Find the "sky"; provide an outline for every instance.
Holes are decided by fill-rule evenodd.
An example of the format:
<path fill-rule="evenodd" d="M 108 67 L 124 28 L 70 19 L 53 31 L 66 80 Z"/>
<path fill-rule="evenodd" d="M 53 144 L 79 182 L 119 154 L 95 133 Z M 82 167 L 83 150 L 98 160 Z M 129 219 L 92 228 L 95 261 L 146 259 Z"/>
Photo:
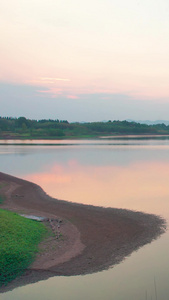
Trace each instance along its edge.
<path fill-rule="evenodd" d="M 168 112 L 169 106 L 169 0 L 163 0 L 89 0 L 82 1 L 76 0 L 0 0 L 0 116 L 8 116 L 15 117 L 24 116 L 31 119 L 51 118 L 72 121 L 92 121 L 133 119 L 138 120 L 169 120 Z"/>

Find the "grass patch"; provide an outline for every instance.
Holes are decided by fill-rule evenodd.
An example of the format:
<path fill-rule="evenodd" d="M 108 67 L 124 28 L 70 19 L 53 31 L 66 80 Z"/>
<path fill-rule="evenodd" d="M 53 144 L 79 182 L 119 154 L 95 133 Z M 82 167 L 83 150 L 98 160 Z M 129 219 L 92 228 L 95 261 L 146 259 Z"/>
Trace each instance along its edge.
<path fill-rule="evenodd" d="M 36 221 L 31 220 L 27 219 L 9 211 L 4 210 L 0 209 L 0 286 L 5 285 L 12 280 L 22 273 L 30 264 L 34 260 L 35 255 L 38 251 L 38 245 L 47 232 L 47 228 L 43 224 Z"/>

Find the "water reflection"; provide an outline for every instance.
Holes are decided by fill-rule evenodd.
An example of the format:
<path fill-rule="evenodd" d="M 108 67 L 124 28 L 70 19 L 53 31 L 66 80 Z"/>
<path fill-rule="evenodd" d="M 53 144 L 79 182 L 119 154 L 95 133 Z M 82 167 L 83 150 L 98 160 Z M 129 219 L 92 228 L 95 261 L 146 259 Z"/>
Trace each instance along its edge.
<path fill-rule="evenodd" d="M 42 186 L 47 193 L 57 198 L 83 203 L 87 203 L 95 205 L 109 206 L 125 208 L 158 214 L 169 220 L 169 187 L 168 183 L 169 173 L 169 140 L 153 140 L 135 141 L 131 141 L 121 140 L 119 145 L 113 141 L 108 144 L 103 142 L 100 146 L 92 144 L 86 145 L 43 146 L 26 146 L 12 145 L 0 146 L 0 159 L 1 171 L 30 180 Z M 158 299 L 164 300 L 169 298 L 168 274 L 169 246 L 168 232 L 158 240 L 134 253 L 124 262 L 112 269 L 92 275 L 71 277 L 57 277 L 41 282 L 16 289 L 1 296 L 2 300 L 12 299 L 17 300 L 25 299 L 40 300 L 52 299 L 67 300 L 91 299 L 140 300 L 145 299 L 147 291 L 147 299 L 155 299 L 154 282 L 155 276 L 157 285 Z"/>
<path fill-rule="evenodd" d="M 73 145 L 125 145 L 157 145 L 161 145 L 168 144 L 169 146 L 169 135 L 128 135 L 122 136 L 104 136 L 93 139 L 59 139 L 49 140 L 45 139 L 33 140 L 16 140 L 18 139 L 12 140 L 13 139 L 7 140 L 0 140 L 0 145 L 9 145 L 7 146 L 13 145 L 17 146 L 23 145 L 27 146 L 29 145 L 33 146 L 38 145 L 48 145 L 52 146 L 56 145 L 59 146 L 66 145 L 64 146 Z"/>
<path fill-rule="evenodd" d="M 159 162 L 134 162 L 127 166 L 118 166 L 112 165 L 98 166 L 82 165 L 76 160 L 69 160 L 66 165 L 55 163 L 45 168 L 45 171 L 37 172 L 24 176 L 27 180 L 35 182 L 42 186 L 48 194 L 56 198 L 82 203 L 95 205 L 117 207 L 145 211 L 150 213 L 161 214 L 168 218 L 168 208 L 166 211 L 166 204 L 168 207 L 169 189 L 168 183 L 169 173 L 169 163 Z M 162 206 L 161 199 L 163 199 L 163 204 Z"/>

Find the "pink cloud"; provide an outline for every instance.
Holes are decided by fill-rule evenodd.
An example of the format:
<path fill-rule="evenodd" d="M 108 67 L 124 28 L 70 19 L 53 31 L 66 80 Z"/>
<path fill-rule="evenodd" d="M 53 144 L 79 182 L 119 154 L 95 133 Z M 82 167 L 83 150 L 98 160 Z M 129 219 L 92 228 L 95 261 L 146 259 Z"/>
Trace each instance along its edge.
<path fill-rule="evenodd" d="M 78 99 L 80 98 L 76 95 L 68 95 L 67 98 L 72 99 Z"/>
<path fill-rule="evenodd" d="M 49 90 L 37 90 L 38 93 L 45 94 L 46 95 L 47 94 L 52 98 L 56 97 L 58 95 L 62 94 L 62 89 L 56 88 L 49 88 Z"/>

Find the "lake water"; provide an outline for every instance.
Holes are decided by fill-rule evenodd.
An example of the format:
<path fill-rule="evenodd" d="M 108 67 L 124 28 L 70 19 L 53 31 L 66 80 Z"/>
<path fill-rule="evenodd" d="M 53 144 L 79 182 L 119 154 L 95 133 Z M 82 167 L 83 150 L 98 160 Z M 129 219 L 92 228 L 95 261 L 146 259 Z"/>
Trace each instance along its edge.
<path fill-rule="evenodd" d="M 125 138 L 88 140 L 34 141 L 0 141 L 0 171 L 37 183 L 50 195 L 57 198 L 75 202 L 110 207 L 124 208 L 157 214 L 164 217 L 168 223 L 169 217 L 169 140 L 166 136 L 162 138 L 140 137 Z M 133 300 L 152 299 L 169 300 L 169 286 L 168 282 L 169 272 L 169 236 L 168 231 L 157 240 L 143 247 L 126 259 L 120 264 L 108 270 L 93 274 L 83 276 L 61 277 L 54 277 L 47 280 L 21 287 L 1 295 L 0 299 L 5 300 L 36 300 L 46 300 L 50 299 L 67 300 L 77 300 L 81 299 L 96 300 Z"/>

